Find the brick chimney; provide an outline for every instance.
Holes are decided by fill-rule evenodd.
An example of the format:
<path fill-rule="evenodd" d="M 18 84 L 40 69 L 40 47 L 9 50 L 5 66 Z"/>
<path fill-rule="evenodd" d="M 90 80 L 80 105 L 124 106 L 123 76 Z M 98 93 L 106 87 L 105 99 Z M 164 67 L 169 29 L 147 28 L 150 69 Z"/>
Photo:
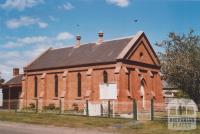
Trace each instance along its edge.
<path fill-rule="evenodd" d="M 19 75 L 19 68 L 13 68 L 13 75 L 14 77 Z"/>
<path fill-rule="evenodd" d="M 81 37 L 82 36 L 78 35 L 76 37 L 76 47 L 75 45 L 76 48 L 80 47 L 80 43 Z"/>
<path fill-rule="evenodd" d="M 97 42 L 98 45 L 103 44 L 103 37 L 104 33 L 103 32 L 99 32 L 98 35 L 99 38 Z"/>

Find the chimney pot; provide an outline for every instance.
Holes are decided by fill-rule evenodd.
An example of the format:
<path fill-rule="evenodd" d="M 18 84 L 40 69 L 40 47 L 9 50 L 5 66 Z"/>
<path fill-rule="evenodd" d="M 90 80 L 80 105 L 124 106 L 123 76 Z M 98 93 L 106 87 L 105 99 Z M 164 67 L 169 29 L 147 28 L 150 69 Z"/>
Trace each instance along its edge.
<path fill-rule="evenodd" d="M 104 33 L 102 32 L 100 32 L 98 33 L 99 37 L 103 37 Z"/>
<path fill-rule="evenodd" d="M 97 45 L 98 44 L 102 44 L 103 43 L 103 39 L 104 33 L 103 32 L 99 32 L 98 35 L 99 37 Z"/>
<path fill-rule="evenodd" d="M 14 77 L 19 75 L 19 68 L 13 68 L 13 75 Z"/>
<path fill-rule="evenodd" d="M 79 35 L 77 35 L 76 38 L 77 40 L 81 40 L 81 36 Z"/>
<path fill-rule="evenodd" d="M 81 37 L 82 36 L 78 35 L 76 37 L 76 47 L 80 47 L 80 43 Z"/>

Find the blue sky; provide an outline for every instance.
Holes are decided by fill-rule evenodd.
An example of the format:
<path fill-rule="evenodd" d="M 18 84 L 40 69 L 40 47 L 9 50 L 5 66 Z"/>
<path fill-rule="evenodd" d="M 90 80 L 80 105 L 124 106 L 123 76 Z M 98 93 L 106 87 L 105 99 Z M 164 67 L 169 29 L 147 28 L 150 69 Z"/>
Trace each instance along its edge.
<path fill-rule="evenodd" d="M 50 47 L 58 48 L 75 44 L 75 36 L 79 33 L 82 37 L 81 43 L 94 42 L 97 40 L 97 33 L 102 30 L 105 34 L 105 39 L 110 39 L 132 35 L 141 30 L 145 32 L 156 51 L 160 51 L 160 49 L 154 46 L 155 42 L 166 39 L 169 32 L 186 33 L 191 28 L 195 30 L 196 34 L 200 34 L 200 1 L 196 0 L 191 1 L 181 0 L 0 0 L 0 54 L 1 52 L 0 61 L 0 71 L 2 76 L 6 79 L 10 78 L 12 74 L 12 68 L 17 67 L 21 68 L 27 64 L 38 55 Z M 137 22 L 133 21 L 137 19 Z"/>

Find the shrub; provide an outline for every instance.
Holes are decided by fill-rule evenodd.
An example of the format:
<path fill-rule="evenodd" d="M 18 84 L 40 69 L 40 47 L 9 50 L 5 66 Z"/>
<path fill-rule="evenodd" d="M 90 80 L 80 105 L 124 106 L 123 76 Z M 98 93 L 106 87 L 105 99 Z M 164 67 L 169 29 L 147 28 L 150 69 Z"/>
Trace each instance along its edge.
<path fill-rule="evenodd" d="M 34 109 L 35 108 L 35 104 L 34 103 L 30 103 L 29 106 L 30 109 Z"/>
<path fill-rule="evenodd" d="M 77 103 L 73 103 L 73 105 L 72 105 L 74 110 L 77 111 L 79 110 L 78 105 Z"/>
<path fill-rule="evenodd" d="M 50 110 L 54 110 L 56 108 L 55 105 L 56 104 L 50 103 L 48 107 Z"/>
<path fill-rule="evenodd" d="M 56 108 L 55 104 L 53 103 L 51 103 L 47 106 L 43 106 L 43 109 L 46 110 L 55 110 Z"/>

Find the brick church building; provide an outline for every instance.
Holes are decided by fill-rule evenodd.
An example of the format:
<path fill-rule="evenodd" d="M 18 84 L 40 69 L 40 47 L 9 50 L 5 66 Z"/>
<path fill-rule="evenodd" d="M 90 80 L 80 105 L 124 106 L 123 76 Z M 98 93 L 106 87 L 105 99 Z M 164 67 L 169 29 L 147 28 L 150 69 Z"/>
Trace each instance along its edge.
<path fill-rule="evenodd" d="M 55 49 L 50 48 L 24 68 L 24 75 L 22 82 L 21 106 L 28 105 L 33 100 L 39 99 L 40 107 L 44 106 L 47 100 L 56 101 L 61 99 L 66 101 L 71 100 L 84 100 L 99 101 L 99 85 L 103 83 L 115 83 L 117 86 L 117 101 L 132 101 L 133 99 L 140 100 L 144 103 L 154 97 L 155 102 L 161 103 L 163 102 L 162 87 L 162 83 L 160 73 L 160 65 L 159 60 L 149 41 L 143 32 L 139 32 L 133 36 L 105 41 L 103 39 L 103 34 L 101 31 L 98 35 L 98 39 L 96 43 L 81 44 L 81 36 L 76 36 L 76 43 L 74 46 L 70 47 Z"/>

